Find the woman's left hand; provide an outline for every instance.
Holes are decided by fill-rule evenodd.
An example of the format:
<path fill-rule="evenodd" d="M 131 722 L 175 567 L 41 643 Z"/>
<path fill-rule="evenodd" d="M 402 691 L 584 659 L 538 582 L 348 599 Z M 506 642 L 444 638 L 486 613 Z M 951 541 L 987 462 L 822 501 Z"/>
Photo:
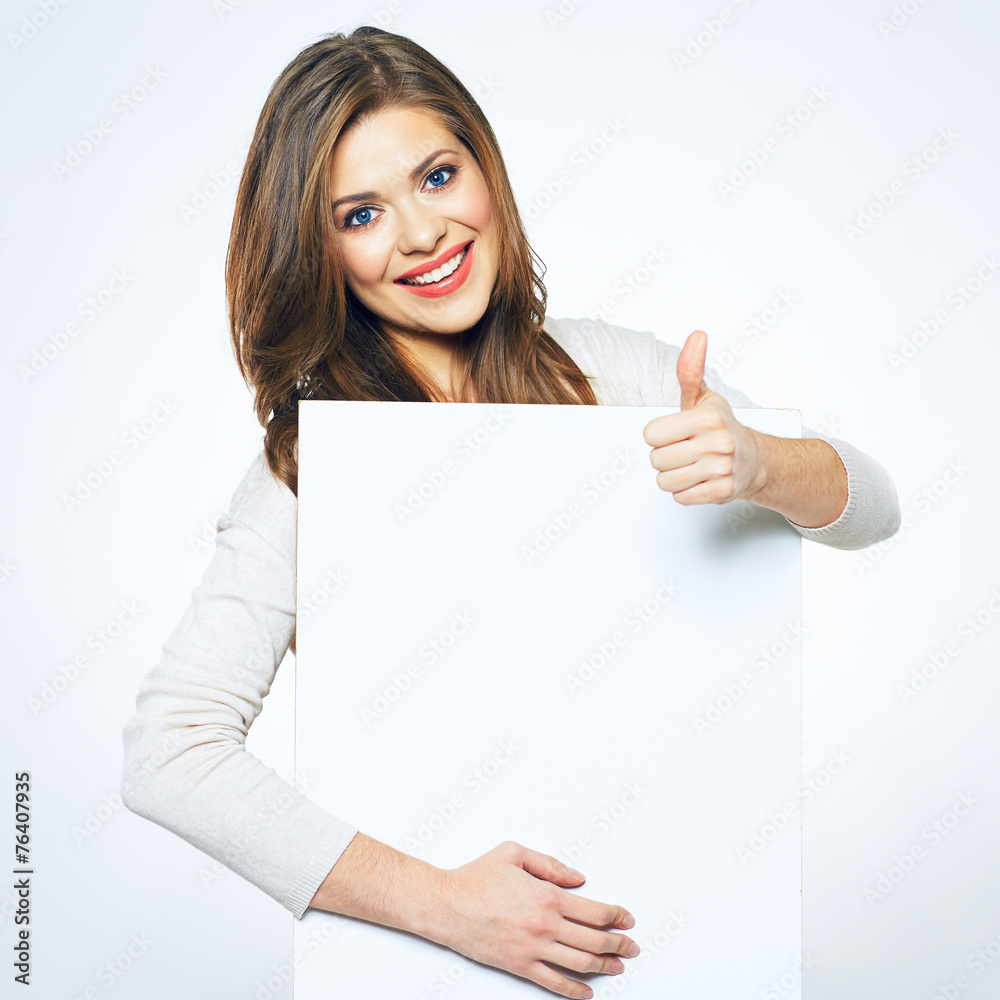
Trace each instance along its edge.
<path fill-rule="evenodd" d="M 686 505 L 710 503 L 721 504 L 737 499 L 750 499 L 765 483 L 765 472 L 755 432 L 738 422 L 724 397 L 708 389 L 704 380 L 708 335 L 697 329 L 687 339 L 678 357 L 677 376 L 681 391 L 681 412 L 655 418 L 644 428 L 644 439 L 653 449 L 650 456 L 651 463 L 658 471 L 656 478 L 658 487 L 673 494 L 676 501 Z"/>

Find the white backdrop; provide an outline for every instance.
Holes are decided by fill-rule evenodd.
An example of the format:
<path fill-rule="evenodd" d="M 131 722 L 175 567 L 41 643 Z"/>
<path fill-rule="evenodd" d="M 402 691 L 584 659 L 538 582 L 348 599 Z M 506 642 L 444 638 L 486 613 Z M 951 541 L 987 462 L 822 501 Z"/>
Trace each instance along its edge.
<path fill-rule="evenodd" d="M 492 8 L 393 0 L 392 4 L 185 0 L 152 11 L 115 0 L 77 4 L 14 0 L 2 13 L 3 179 L 0 208 L 5 427 L 0 589 L 9 679 L 2 710 L 8 796 L 16 769 L 33 772 L 35 973 L 65 976 L 67 995 L 159 997 L 177 989 L 152 972 L 181 957 L 207 997 L 287 996 L 281 973 L 291 940 L 288 913 L 239 878 L 117 803 L 122 733 L 140 678 L 155 662 L 210 558 L 214 522 L 262 441 L 227 341 L 223 264 L 240 161 L 271 82 L 293 54 L 326 32 L 372 22 L 415 38 L 456 71 L 479 98 L 498 135 L 533 245 L 547 265 L 551 316 L 593 315 L 679 343 L 695 327 L 709 332 L 710 362 L 761 405 L 800 408 L 804 424 L 847 438 L 882 461 L 898 484 L 905 523 L 895 539 L 857 554 L 804 544 L 804 772 L 818 790 L 803 807 L 805 997 L 990 997 L 1000 991 L 995 704 L 1000 575 L 991 565 L 995 534 L 980 511 L 997 486 L 988 377 L 998 356 L 996 110 L 1000 8 L 986 1 L 850 0 L 834 5 L 777 0 L 684 3 L 512 2 Z M 290 778 L 290 671 L 283 668 L 248 745 Z M 65 502 L 78 480 L 95 472 L 100 484 L 79 505 Z M 0 889 L 3 947 L 11 941 L 11 891 Z M 32 706 L 61 677 L 53 703 Z"/>

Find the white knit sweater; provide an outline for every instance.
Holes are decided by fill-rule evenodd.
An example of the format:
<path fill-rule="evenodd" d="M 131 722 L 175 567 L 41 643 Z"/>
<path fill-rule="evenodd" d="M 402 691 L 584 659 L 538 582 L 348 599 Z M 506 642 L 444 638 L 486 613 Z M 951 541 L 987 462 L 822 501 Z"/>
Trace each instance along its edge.
<path fill-rule="evenodd" d="M 228 513 L 219 518 L 215 553 L 181 620 L 163 646 L 163 657 L 140 682 L 135 711 L 123 731 L 125 760 L 120 794 L 129 809 L 171 830 L 266 892 L 300 918 L 315 892 L 356 833 L 357 827 L 319 807 L 244 748 L 245 740 L 295 632 L 296 497 L 271 474 L 262 453 L 257 456 L 234 493 Z M 676 377 L 677 348 L 654 337 L 594 320 L 546 320 L 545 327 L 586 374 L 600 376 L 591 382 L 599 403 L 606 405 L 680 406 L 680 392 Z M 802 536 L 837 548 L 854 549 L 874 544 L 897 531 L 900 516 L 895 486 L 879 463 L 845 442 L 803 428 L 802 436 L 823 438 L 837 450 L 848 474 L 849 499 L 837 521 L 816 529 L 793 526 Z M 706 370 L 705 383 L 736 407 L 755 406 L 745 395 L 726 386 L 714 371 Z"/>

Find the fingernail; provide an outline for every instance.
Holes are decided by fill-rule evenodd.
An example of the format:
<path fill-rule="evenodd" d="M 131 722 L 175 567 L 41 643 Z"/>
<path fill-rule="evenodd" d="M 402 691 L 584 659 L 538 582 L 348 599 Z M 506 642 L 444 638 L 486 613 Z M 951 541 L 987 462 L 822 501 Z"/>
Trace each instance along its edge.
<path fill-rule="evenodd" d="M 616 974 L 620 973 L 624 970 L 624 966 L 622 962 L 618 959 L 614 959 L 610 965 L 610 969 L 609 970 L 611 974 Z"/>
<path fill-rule="evenodd" d="M 582 873 L 577 870 L 573 868 L 570 868 L 569 871 L 570 876 L 581 879 L 584 879 L 585 877 Z"/>
<path fill-rule="evenodd" d="M 626 915 L 621 925 L 624 929 L 631 928 L 635 923 L 635 918 L 630 914 L 626 914 Z"/>
<path fill-rule="evenodd" d="M 640 951 L 638 944 L 634 942 L 632 942 L 627 949 L 626 954 L 630 957 L 634 957 L 638 955 Z"/>

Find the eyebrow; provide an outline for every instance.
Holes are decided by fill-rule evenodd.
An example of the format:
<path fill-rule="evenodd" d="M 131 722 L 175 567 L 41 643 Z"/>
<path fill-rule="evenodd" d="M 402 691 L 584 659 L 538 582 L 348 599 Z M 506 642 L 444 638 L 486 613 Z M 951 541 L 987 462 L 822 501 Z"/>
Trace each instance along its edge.
<path fill-rule="evenodd" d="M 427 169 L 434 160 L 443 153 L 449 153 L 457 155 L 461 155 L 457 149 L 442 148 L 429 155 L 410 172 L 409 179 L 414 180 Z M 334 211 L 343 204 L 358 201 L 379 199 L 379 194 L 374 191 L 366 191 L 342 197 L 333 202 L 331 211 Z"/>

